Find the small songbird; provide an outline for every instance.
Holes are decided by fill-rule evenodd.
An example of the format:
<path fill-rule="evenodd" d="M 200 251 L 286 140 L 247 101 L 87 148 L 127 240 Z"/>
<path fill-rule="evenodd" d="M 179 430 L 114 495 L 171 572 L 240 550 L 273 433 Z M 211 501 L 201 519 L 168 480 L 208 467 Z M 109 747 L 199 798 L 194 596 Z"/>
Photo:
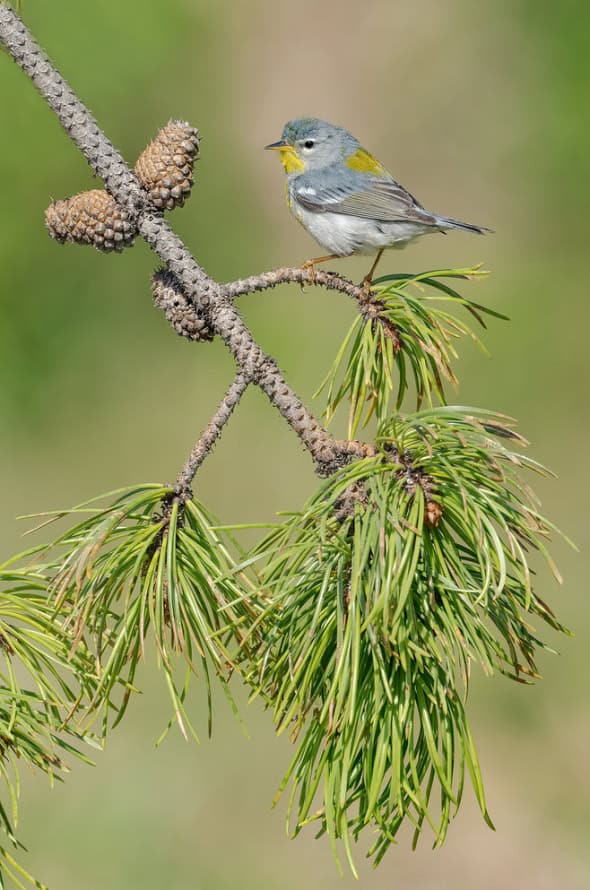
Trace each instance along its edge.
<path fill-rule="evenodd" d="M 366 150 L 352 134 L 343 128 L 315 118 L 299 118 L 286 123 L 279 141 L 265 147 L 279 152 L 287 177 L 287 202 L 292 213 L 328 254 L 308 261 L 303 267 L 312 269 L 317 263 L 358 253 L 378 255 L 363 282 L 369 288 L 382 252 L 388 248 L 401 248 L 419 236 L 429 233 L 460 229 L 482 234 L 492 230 L 428 211 Z"/>

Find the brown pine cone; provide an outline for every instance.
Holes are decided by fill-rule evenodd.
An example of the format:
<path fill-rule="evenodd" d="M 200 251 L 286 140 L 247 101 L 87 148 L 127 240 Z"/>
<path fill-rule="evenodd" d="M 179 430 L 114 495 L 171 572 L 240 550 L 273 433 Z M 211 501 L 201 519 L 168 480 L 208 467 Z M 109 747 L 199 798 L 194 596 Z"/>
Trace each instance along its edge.
<path fill-rule="evenodd" d="M 207 342 L 213 340 L 215 334 L 206 320 L 202 317 L 188 300 L 183 291 L 180 282 L 174 274 L 164 267 L 152 275 L 152 291 L 155 307 L 162 309 L 167 319 L 179 335 L 193 341 Z"/>
<path fill-rule="evenodd" d="M 167 126 L 160 130 L 156 137 L 141 154 L 135 166 L 135 172 L 143 187 L 149 194 L 152 201 L 157 208 L 170 210 L 183 205 L 190 194 L 193 182 L 193 167 L 199 151 L 198 131 L 183 121 L 170 121 Z"/>
<path fill-rule="evenodd" d="M 122 212 L 115 201 L 106 191 L 97 189 L 84 192 L 63 200 L 52 203 L 45 212 L 45 221 L 51 237 L 62 243 L 69 242 L 92 245 L 102 251 L 121 251 L 124 247 L 133 245 L 136 229 Z"/>

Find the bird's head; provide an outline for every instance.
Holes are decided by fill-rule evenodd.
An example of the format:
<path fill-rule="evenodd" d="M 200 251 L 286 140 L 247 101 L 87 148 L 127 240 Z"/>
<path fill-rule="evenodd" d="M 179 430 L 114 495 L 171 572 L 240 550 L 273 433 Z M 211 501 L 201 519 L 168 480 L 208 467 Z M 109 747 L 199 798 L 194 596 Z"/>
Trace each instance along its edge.
<path fill-rule="evenodd" d="M 315 118 L 300 118 L 289 121 L 285 126 L 279 141 L 266 146 L 266 149 L 279 151 L 285 171 L 289 174 L 321 169 L 336 163 L 345 161 L 360 149 L 360 144 L 351 133 L 343 128 Z"/>

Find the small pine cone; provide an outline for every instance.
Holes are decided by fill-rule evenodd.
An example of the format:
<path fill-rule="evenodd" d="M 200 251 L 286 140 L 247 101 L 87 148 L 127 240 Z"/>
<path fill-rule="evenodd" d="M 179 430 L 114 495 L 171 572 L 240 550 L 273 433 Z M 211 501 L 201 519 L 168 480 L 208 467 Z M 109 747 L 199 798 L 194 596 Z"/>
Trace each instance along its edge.
<path fill-rule="evenodd" d="M 193 341 L 207 342 L 212 341 L 215 335 L 207 321 L 202 317 L 188 300 L 183 291 L 180 282 L 174 274 L 164 267 L 152 275 L 152 291 L 155 307 L 162 309 L 167 319 L 178 334 Z"/>
<path fill-rule="evenodd" d="M 190 195 L 193 182 L 193 167 L 199 151 L 198 131 L 183 121 L 170 121 L 167 126 L 160 130 L 156 137 L 141 154 L 135 166 L 135 172 L 142 186 L 148 192 L 153 203 L 160 209 L 170 210 L 182 205 Z"/>
<path fill-rule="evenodd" d="M 105 190 L 90 190 L 53 203 L 45 211 L 45 221 L 51 237 L 62 243 L 69 242 L 92 245 L 102 251 L 121 251 L 124 247 L 132 245 L 137 232 L 135 226 L 128 220 L 112 197 Z"/>
<path fill-rule="evenodd" d="M 443 510 L 441 504 L 431 500 L 426 502 L 425 515 L 425 521 L 428 526 L 436 528 L 438 525 L 443 515 Z"/>

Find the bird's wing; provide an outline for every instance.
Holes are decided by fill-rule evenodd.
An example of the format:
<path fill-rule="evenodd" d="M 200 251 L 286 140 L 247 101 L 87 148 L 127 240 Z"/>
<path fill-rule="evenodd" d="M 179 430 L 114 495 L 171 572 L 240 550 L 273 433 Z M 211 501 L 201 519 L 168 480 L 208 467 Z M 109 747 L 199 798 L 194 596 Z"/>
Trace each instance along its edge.
<path fill-rule="evenodd" d="M 310 211 L 320 213 L 329 212 L 389 222 L 408 221 L 437 226 L 436 217 L 421 206 L 411 194 L 398 183 L 390 178 L 372 176 L 368 174 L 344 175 L 335 173 L 322 176 L 299 176 L 292 187 L 292 195 L 301 206 Z"/>

